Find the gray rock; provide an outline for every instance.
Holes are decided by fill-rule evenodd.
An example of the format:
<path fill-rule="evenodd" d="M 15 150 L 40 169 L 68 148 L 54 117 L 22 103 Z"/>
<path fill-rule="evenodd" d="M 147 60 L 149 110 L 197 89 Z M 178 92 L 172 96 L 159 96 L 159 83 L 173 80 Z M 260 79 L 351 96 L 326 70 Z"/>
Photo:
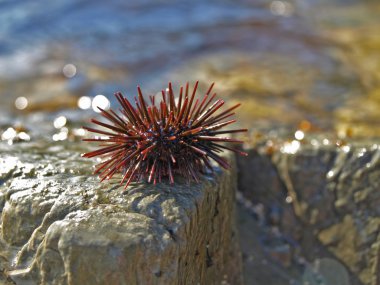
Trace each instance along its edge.
<path fill-rule="evenodd" d="M 350 281 L 348 273 L 344 266 L 337 261 L 332 259 L 326 258 L 322 258 L 315 261 L 313 265 L 308 265 L 305 270 L 303 277 L 304 284 L 315 285 L 327 285 L 331 284 L 338 285 L 350 285 Z"/>
<path fill-rule="evenodd" d="M 216 176 L 205 176 L 202 183 L 188 185 L 179 179 L 175 185 L 162 184 L 158 185 L 134 184 L 125 190 L 118 185 L 117 179 L 101 184 L 91 174 L 93 162 L 80 158 L 80 151 L 72 146 L 63 144 L 52 147 L 30 143 L 13 146 L 0 146 L 3 155 L 0 161 L 1 225 L 0 258 L 0 283 L 11 284 L 147 284 L 241 284 L 241 259 L 235 226 L 234 209 L 234 198 L 236 186 L 236 173 L 216 169 Z"/>
<path fill-rule="evenodd" d="M 331 145 L 324 146 L 320 143 L 318 147 L 305 144 L 295 153 L 278 152 L 274 155 L 273 160 L 286 187 L 289 194 L 292 198 L 294 210 L 297 216 L 322 244 L 338 259 L 364 284 L 378 285 L 380 281 L 380 268 L 378 264 L 380 237 L 380 149 L 376 144 L 358 142 L 350 146 L 338 147 Z"/>
<path fill-rule="evenodd" d="M 243 192 L 245 196 L 255 203 L 262 203 L 268 205 L 268 206 L 275 201 L 282 198 L 286 190 L 284 185 L 278 174 L 277 170 L 271 159 L 271 156 L 263 152 L 259 152 L 255 149 L 250 149 L 248 152 L 248 157 L 238 157 L 237 161 L 239 172 L 243 175 L 238 175 L 239 190 Z"/>
<path fill-rule="evenodd" d="M 335 160 L 337 155 L 336 149 L 332 148 L 321 148 L 305 147 L 294 154 L 283 152 L 276 153 L 273 157 L 273 161 L 275 166 L 278 170 L 279 175 L 286 186 L 287 191 L 293 202 L 294 211 L 300 219 L 306 223 L 314 225 L 319 228 L 325 227 L 328 224 L 334 222 L 334 214 L 333 201 L 335 198 L 332 192 L 327 190 L 328 181 L 326 178 L 327 174 L 333 166 Z"/>
<path fill-rule="evenodd" d="M 276 139 L 275 151 L 267 152 L 265 146 L 259 144 L 255 150 L 248 150 L 251 155 L 247 158 L 238 158 L 239 188 L 245 197 L 251 200 L 251 206 L 254 210 L 261 207 L 265 217 L 263 224 L 266 229 L 276 228 L 281 239 L 290 240 L 291 252 L 297 252 L 292 257 L 294 268 L 297 264 L 294 260 L 304 260 L 314 263 L 327 257 L 342 266 L 349 275 L 350 285 L 380 285 L 380 191 L 380 147 L 375 143 L 367 141 L 357 141 L 340 147 L 328 140 L 315 137 L 312 144 L 307 140 L 293 146 L 292 142 Z M 319 281 L 309 274 L 312 266 L 304 274 L 309 277 L 306 281 L 312 284 Z M 334 276 L 344 283 L 347 278 L 343 276 Z M 326 280 L 325 284 L 337 284 L 338 280 L 330 283 Z M 260 236 L 261 241 L 268 236 Z M 327 269 L 333 266 L 325 265 Z M 330 280 L 326 274 L 325 279 Z M 338 270 L 332 270 L 337 274 Z"/>

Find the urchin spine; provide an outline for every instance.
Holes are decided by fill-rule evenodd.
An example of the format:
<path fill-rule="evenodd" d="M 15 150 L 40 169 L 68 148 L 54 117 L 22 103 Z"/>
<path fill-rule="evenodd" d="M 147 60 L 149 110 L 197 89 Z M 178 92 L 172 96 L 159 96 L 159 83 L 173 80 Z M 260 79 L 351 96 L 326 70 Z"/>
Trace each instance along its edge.
<path fill-rule="evenodd" d="M 121 116 L 112 110 L 107 111 L 99 108 L 101 115 L 108 120 L 111 124 L 92 119 L 92 122 L 108 130 L 101 130 L 88 127 L 84 127 L 87 131 L 106 136 L 87 139 L 83 141 L 100 142 L 102 148 L 82 155 L 89 158 L 97 156 L 105 157 L 105 160 L 96 166 L 95 173 L 99 174 L 101 180 L 110 179 L 116 172 L 123 172 L 123 177 L 120 184 L 126 183 L 125 188 L 133 181 L 138 181 L 145 179 L 155 184 L 163 178 L 168 176 L 171 183 L 174 183 L 174 174 L 176 173 L 184 177 L 189 181 L 193 180 L 199 182 L 200 175 L 207 169 L 213 171 L 210 159 L 215 160 L 222 168 L 229 168 L 229 163 L 219 154 L 224 150 L 229 150 L 242 155 L 248 155 L 237 149 L 227 146 L 221 143 L 242 143 L 242 141 L 233 139 L 229 137 L 219 137 L 219 135 L 248 131 L 245 129 L 219 130 L 228 125 L 233 124 L 237 120 L 226 120 L 235 114 L 233 110 L 241 105 L 237 104 L 218 114 L 218 110 L 226 103 L 221 99 L 215 100 L 216 92 L 210 96 L 214 83 L 210 87 L 201 100 L 199 98 L 194 101 L 198 85 L 198 81 L 189 95 L 189 82 L 185 88 L 180 87 L 179 96 L 177 102 L 170 82 L 167 91 L 161 90 L 162 100 L 156 103 L 156 96 L 150 96 L 150 106 L 145 101 L 140 87 L 138 86 L 138 96 L 135 100 L 135 107 L 119 92 L 114 94 L 121 106 Z"/>

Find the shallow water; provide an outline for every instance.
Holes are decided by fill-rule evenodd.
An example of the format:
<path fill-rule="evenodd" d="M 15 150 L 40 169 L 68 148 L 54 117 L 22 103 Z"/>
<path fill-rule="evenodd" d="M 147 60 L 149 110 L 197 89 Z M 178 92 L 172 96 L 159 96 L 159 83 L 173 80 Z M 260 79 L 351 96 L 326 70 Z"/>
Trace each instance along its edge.
<path fill-rule="evenodd" d="M 378 110 L 380 103 L 380 38 L 377 31 L 380 25 L 380 5 L 375 1 L 198 1 L 149 1 L 126 3 L 122 1 L 41 1 L 37 2 L 13 1 L 3 1 L 0 5 L 0 98 L 3 125 L 11 124 L 3 117 L 13 120 L 31 112 L 56 112 L 63 109 L 77 109 L 77 101 L 80 96 L 92 97 L 102 93 L 114 103 L 112 94 L 117 90 L 126 91 L 130 97 L 134 93 L 135 85 L 140 84 L 150 93 L 160 91 L 169 79 L 178 84 L 200 79 L 205 89 L 209 82 L 216 81 L 220 96 L 244 103 L 240 115 L 244 124 L 251 128 L 252 119 L 267 126 L 285 126 L 295 128 L 303 121 L 308 121 L 317 129 L 353 134 L 359 136 L 378 136 L 380 129 L 372 124 L 380 118 Z M 28 107 L 20 111 L 14 107 L 15 99 L 21 96 L 28 100 Z"/>
<path fill-rule="evenodd" d="M 179 84 L 187 80 L 194 81 L 198 79 L 205 85 L 215 80 L 221 96 L 244 102 L 241 115 L 244 124 L 253 127 L 252 119 L 270 126 L 285 125 L 295 127 L 303 120 L 307 120 L 319 129 L 346 132 L 348 128 L 357 136 L 379 135 L 379 129 L 372 124 L 379 120 L 380 57 L 379 53 L 380 41 L 377 31 L 380 26 L 379 14 L 380 6 L 376 1 L 308 1 L 211 1 L 174 2 L 170 1 L 125 3 L 121 1 L 102 2 L 86 1 L 25 1 L 0 3 L 0 66 L 1 108 L 11 120 L 25 113 L 39 111 L 46 112 L 77 107 L 77 101 L 80 96 L 106 95 L 113 103 L 112 93 L 118 89 L 134 95 L 135 84 L 140 84 L 149 92 L 156 92 L 163 88 L 167 79 Z M 14 101 L 21 95 L 28 100 L 28 107 L 21 111 L 14 108 Z"/>

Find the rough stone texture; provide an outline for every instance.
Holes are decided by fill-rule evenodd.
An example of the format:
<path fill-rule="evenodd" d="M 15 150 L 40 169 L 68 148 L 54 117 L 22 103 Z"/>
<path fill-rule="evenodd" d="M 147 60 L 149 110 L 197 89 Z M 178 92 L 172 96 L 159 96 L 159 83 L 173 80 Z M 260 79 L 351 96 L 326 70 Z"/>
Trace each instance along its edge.
<path fill-rule="evenodd" d="M 274 222 L 286 238 L 294 241 L 289 243 L 295 249 L 301 250 L 302 254 L 311 262 L 324 257 L 332 258 L 343 265 L 350 274 L 350 284 L 361 284 L 376 285 L 380 283 L 380 149 L 377 145 L 366 142 L 343 147 L 319 144 L 315 146 L 305 143 L 294 154 L 281 150 L 277 151 L 272 155 L 268 155 L 263 152 L 255 151 L 256 156 L 250 157 L 250 163 L 240 161 L 239 189 L 253 202 L 253 208 L 257 210 L 257 202 L 265 205 L 263 212 L 265 216 L 272 215 L 272 208 L 278 206 L 279 213 Z M 265 161 L 262 168 L 256 167 L 258 172 L 254 173 L 247 165 L 259 165 Z M 264 189 L 269 189 L 265 199 L 260 199 L 260 193 Z M 265 185 L 260 185 L 257 191 L 254 186 L 259 180 Z M 254 181 L 247 184 L 240 184 L 247 181 Z M 284 190 L 282 185 L 285 185 L 285 195 Z M 277 173 L 278 177 L 272 177 Z"/>
<path fill-rule="evenodd" d="M 375 285 L 380 283 L 380 273 L 378 261 L 380 254 L 379 247 L 380 241 L 380 150 L 377 145 L 372 145 L 366 146 L 354 146 L 350 148 L 322 147 L 317 149 L 306 146 L 294 155 L 281 154 L 274 160 L 293 200 L 293 205 L 296 213 L 300 219 L 309 225 L 319 240 L 323 244 L 357 276 L 365 284 Z"/>
<path fill-rule="evenodd" d="M 238 175 L 239 190 L 244 192 L 245 196 L 255 203 L 271 204 L 272 202 L 282 198 L 286 190 L 285 186 L 279 176 L 276 168 L 271 159 L 271 156 L 263 153 L 259 153 L 256 149 L 251 149 L 247 151 L 248 153 L 248 157 L 239 157 L 237 161 L 238 168 L 242 175 Z"/>
<path fill-rule="evenodd" d="M 91 174 L 91 161 L 82 161 L 78 151 L 62 144 L 52 147 L 31 144 L 3 148 L 0 161 L 0 198 L 2 213 L 1 217 L 0 266 L 0 283 L 9 284 L 108 284 L 241 284 L 241 262 L 234 217 L 235 171 L 228 172 L 217 169 L 214 177 L 206 176 L 201 184 L 186 185 L 182 180 L 173 186 L 162 184 L 155 187 L 138 183 L 125 190 L 118 186 L 117 180 L 101 184 Z"/>

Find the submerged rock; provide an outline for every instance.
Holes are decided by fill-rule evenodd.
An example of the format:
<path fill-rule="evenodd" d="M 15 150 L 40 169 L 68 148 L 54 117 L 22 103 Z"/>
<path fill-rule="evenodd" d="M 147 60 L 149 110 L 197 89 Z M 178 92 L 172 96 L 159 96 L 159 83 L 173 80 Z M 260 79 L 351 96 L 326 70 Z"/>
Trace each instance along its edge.
<path fill-rule="evenodd" d="M 326 285 L 330 284 L 339 285 L 349 285 L 350 281 L 349 276 L 345 267 L 335 260 L 327 258 L 322 258 L 315 261 L 313 265 L 308 265 L 304 273 L 303 278 L 304 283 L 312 285 Z"/>
<path fill-rule="evenodd" d="M 108 183 L 100 183 L 92 174 L 91 162 L 82 160 L 78 150 L 63 144 L 51 147 L 29 143 L 15 146 L 1 146 L 3 153 L 0 164 L 2 225 L 0 248 L 1 282 L 12 284 L 182 284 L 241 284 L 241 263 L 234 216 L 235 173 L 216 169 L 215 176 L 205 176 L 202 183 L 188 185 L 181 181 L 173 185 L 163 184 L 157 185 L 135 184 L 125 190 L 115 180 Z"/>
<path fill-rule="evenodd" d="M 254 151 L 255 155 L 250 157 L 250 162 L 239 161 L 240 187 L 245 196 L 254 202 L 266 206 L 264 211 L 269 217 L 267 222 L 271 227 L 276 226 L 281 232 L 280 236 L 287 240 L 291 240 L 292 248 L 297 250 L 310 262 L 315 262 L 320 258 L 329 257 L 342 264 L 350 275 L 350 284 L 361 284 L 376 285 L 380 280 L 379 258 L 380 230 L 380 194 L 379 190 L 380 172 L 380 147 L 376 144 L 358 141 L 349 145 L 338 146 L 334 143 L 323 143 L 314 138 L 313 145 L 306 141 L 300 144 L 296 150 L 291 152 L 280 146 L 270 155 L 260 151 L 260 147 Z M 274 206 L 278 207 L 279 217 L 274 223 L 270 218 L 271 210 Z M 247 165 L 257 166 L 255 174 Z M 265 188 L 267 192 L 263 195 Z"/>

